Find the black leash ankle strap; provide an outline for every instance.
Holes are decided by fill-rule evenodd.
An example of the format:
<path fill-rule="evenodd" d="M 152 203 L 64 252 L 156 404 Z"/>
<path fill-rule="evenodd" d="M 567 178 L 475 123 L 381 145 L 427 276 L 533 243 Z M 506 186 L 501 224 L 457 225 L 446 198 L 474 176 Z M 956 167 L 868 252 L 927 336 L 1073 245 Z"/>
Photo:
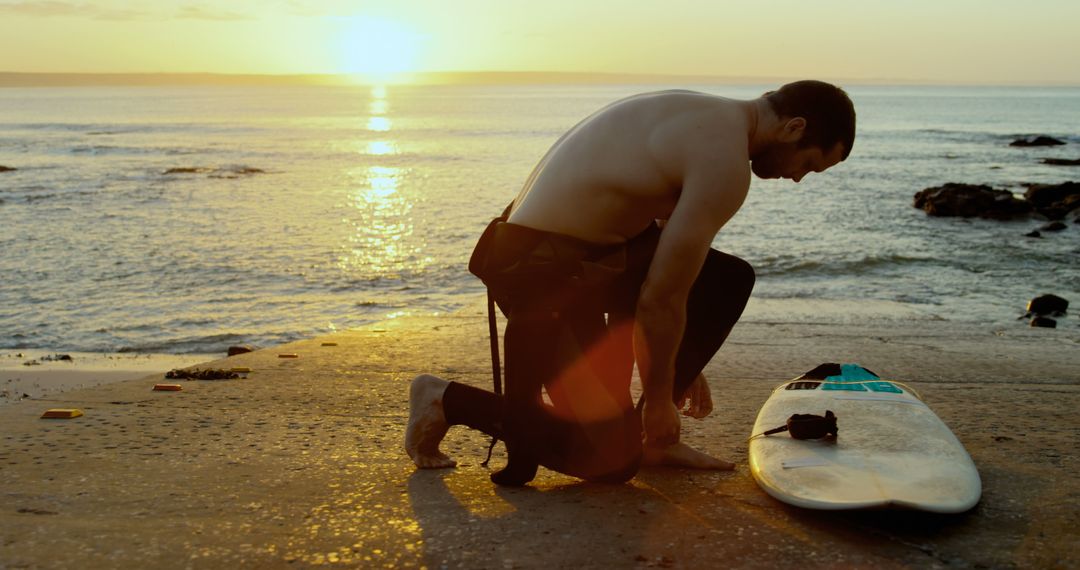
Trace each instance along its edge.
<path fill-rule="evenodd" d="M 827 410 L 825 416 L 810 414 L 794 414 L 788 418 L 786 424 L 766 431 L 751 437 L 753 439 L 787 431 L 792 438 L 801 440 L 812 439 L 819 439 L 838 436 L 837 416 L 831 411 Z"/>

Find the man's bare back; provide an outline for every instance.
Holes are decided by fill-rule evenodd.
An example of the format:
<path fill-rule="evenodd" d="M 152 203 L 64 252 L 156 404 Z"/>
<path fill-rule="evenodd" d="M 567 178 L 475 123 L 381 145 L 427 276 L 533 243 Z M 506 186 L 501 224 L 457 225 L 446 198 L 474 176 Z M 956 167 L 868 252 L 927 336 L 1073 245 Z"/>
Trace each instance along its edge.
<path fill-rule="evenodd" d="M 672 214 L 683 187 L 689 155 L 712 149 L 727 155 L 713 155 L 712 160 L 729 162 L 749 171 L 748 139 L 753 113 L 752 102 L 739 101 L 688 91 L 663 91 L 638 95 L 615 102 L 582 121 L 557 141 L 533 171 L 516 200 L 510 219 L 514 223 L 599 243 L 622 243 L 642 231 L 655 220 L 666 220 Z M 746 186 L 729 189 L 729 200 L 741 203 Z"/>

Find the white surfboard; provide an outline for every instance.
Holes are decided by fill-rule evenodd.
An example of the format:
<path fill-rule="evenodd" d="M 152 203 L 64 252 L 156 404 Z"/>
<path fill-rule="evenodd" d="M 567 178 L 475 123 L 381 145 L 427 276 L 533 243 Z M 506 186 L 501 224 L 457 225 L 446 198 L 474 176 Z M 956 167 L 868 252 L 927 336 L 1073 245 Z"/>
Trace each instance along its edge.
<path fill-rule="evenodd" d="M 805 508 L 833 510 L 896 507 L 944 513 L 964 512 L 975 506 L 981 495 L 981 483 L 975 464 L 958 439 L 912 389 L 898 382 L 886 381 L 856 365 L 827 364 L 776 388 L 759 413 L 752 434 L 756 435 L 785 424 L 792 414 L 825 415 L 830 410 L 837 416 L 838 437 L 818 440 L 795 440 L 787 432 L 752 438 L 749 444 L 749 462 L 754 479 L 767 492 L 780 501 Z"/>

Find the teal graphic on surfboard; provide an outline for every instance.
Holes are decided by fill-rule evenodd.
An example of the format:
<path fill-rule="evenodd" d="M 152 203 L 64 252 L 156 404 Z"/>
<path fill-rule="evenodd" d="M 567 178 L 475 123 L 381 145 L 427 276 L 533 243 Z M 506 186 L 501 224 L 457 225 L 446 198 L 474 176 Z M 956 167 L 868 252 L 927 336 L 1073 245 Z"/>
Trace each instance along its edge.
<path fill-rule="evenodd" d="M 750 468 L 756 481 L 770 495 L 783 502 L 806 508 L 832 510 L 874 508 L 902 508 L 944 513 L 964 512 L 976 505 L 981 495 L 981 482 L 975 465 L 959 440 L 913 389 L 899 382 L 883 379 L 857 364 L 824 364 L 776 388 L 759 412 L 749 445 Z M 825 437 L 806 429 L 807 422 L 822 422 L 829 411 L 832 433 Z M 819 439 L 799 439 L 799 430 Z"/>

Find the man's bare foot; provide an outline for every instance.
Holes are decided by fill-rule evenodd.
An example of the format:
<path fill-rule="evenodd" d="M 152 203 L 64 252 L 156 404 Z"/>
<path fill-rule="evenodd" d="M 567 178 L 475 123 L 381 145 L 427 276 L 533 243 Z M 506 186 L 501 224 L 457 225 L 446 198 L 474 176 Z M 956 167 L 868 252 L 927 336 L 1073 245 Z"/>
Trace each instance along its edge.
<path fill-rule="evenodd" d="M 440 451 L 439 446 L 449 427 L 444 414 L 442 399 L 449 382 L 435 376 L 424 374 L 413 379 L 410 388 L 410 413 L 405 438 L 405 449 L 409 456 L 419 468 L 426 469 L 446 468 L 456 466 L 456 462 Z"/>
<path fill-rule="evenodd" d="M 655 466 L 659 465 L 710 470 L 731 470 L 735 469 L 735 464 L 715 458 L 692 448 L 681 442 L 665 447 L 658 447 L 646 445 L 644 449 L 643 461 L 645 465 Z"/>

